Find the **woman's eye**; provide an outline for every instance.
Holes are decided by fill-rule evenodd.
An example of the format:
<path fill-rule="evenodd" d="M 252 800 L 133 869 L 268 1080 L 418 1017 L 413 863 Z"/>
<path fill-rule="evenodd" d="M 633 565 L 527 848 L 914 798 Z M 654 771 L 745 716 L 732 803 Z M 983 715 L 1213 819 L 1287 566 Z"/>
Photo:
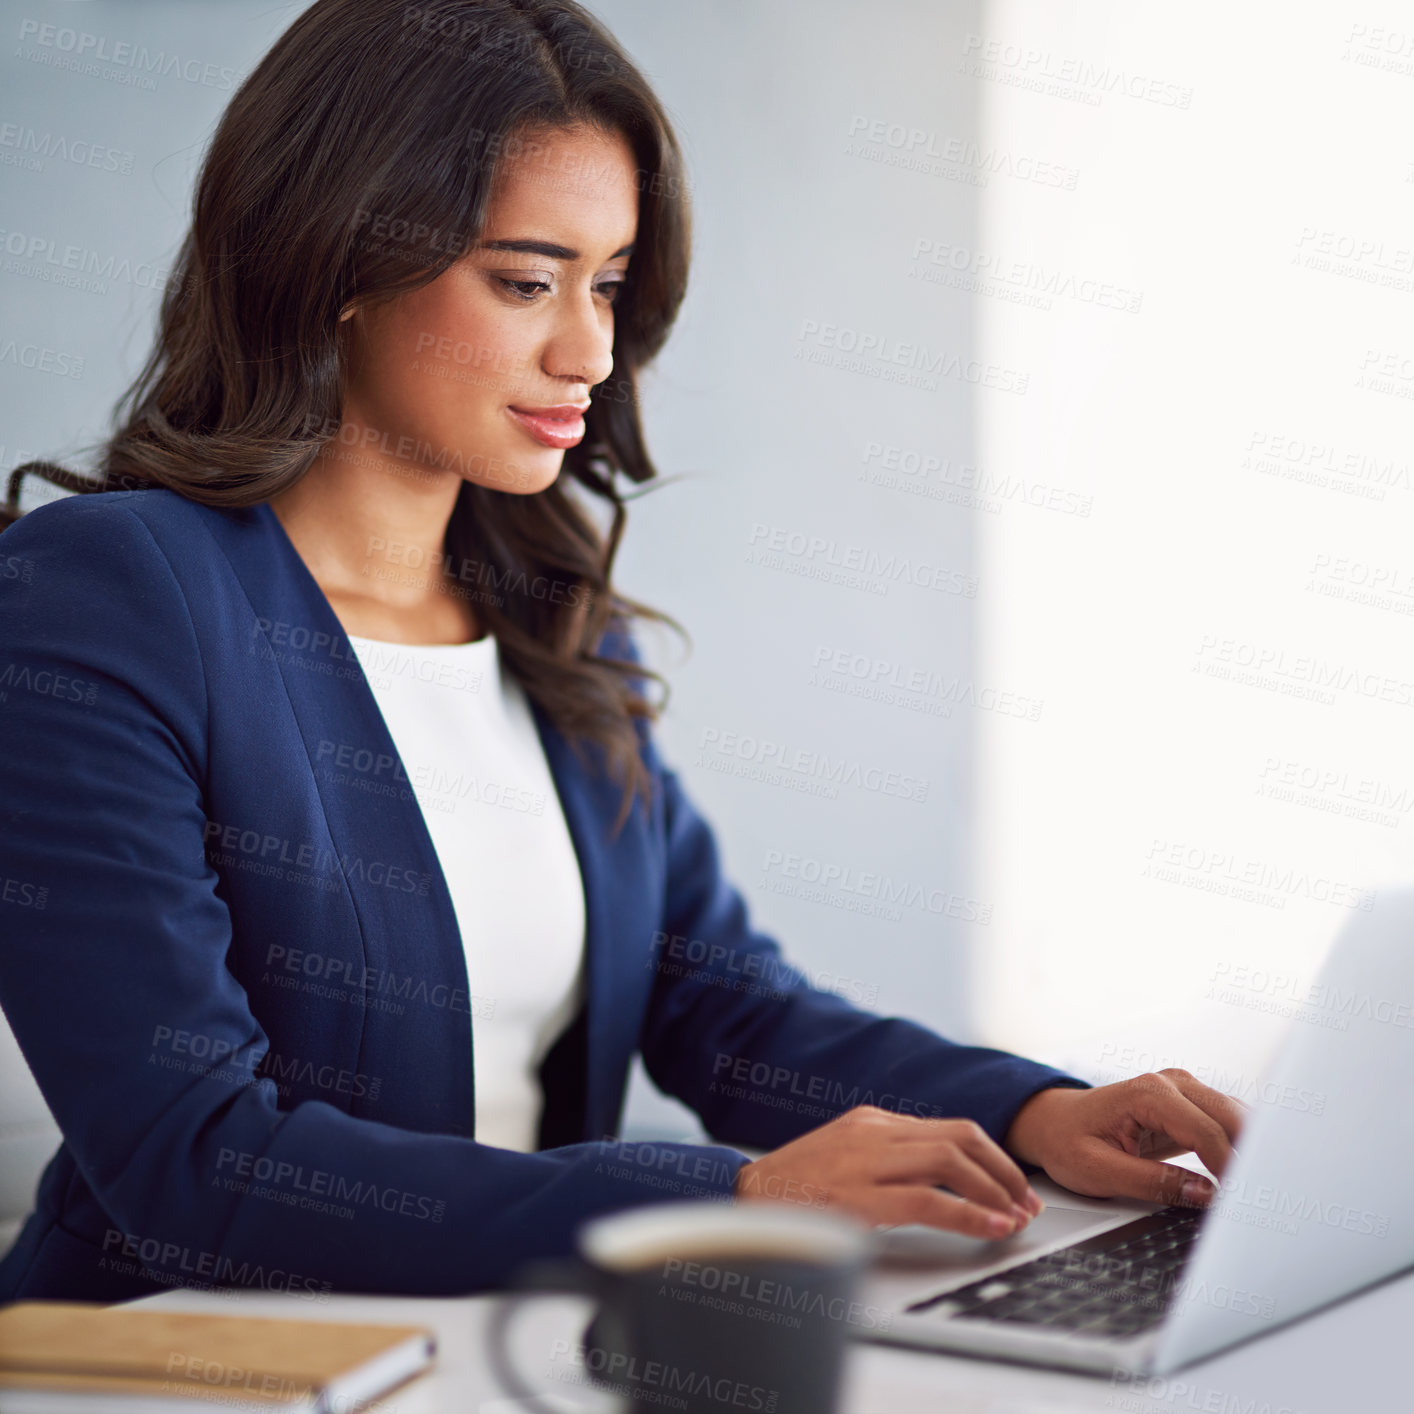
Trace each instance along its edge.
<path fill-rule="evenodd" d="M 531 303 L 536 297 L 536 292 L 551 288 L 547 283 L 538 281 L 518 281 L 501 278 L 500 283 L 514 294 L 518 298 Z"/>
<path fill-rule="evenodd" d="M 534 302 L 542 291 L 550 291 L 551 287 L 548 282 L 531 280 L 514 280 L 497 276 L 498 282 L 517 299 L 527 303 Z M 601 282 L 594 286 L 595 291 L 610 303 L 614 302 L 624 281 L 620 279 Z"/>

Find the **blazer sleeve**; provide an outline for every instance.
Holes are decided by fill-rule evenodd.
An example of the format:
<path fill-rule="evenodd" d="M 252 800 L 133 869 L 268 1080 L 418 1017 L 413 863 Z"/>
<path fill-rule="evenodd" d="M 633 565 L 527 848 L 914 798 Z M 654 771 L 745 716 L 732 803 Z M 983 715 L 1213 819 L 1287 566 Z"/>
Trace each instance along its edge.
<path fill-rule="evenodd" d="M 774 1148 L 855 1107 L 866 1104 L 923 1117 L 972 1117 L 999 1144 L 1022 1102 L 1041 1089 L 1056 1086 L 1091 1088 L 1087 1081 L 1003 1050 L 954 1042 L 909 1019 L 876 1015 L 816 986 L 785 957 L 777 941 L 754 925 L 742 894 L 724 874 L 714 833 L 686 792 L 677 770 L 665 763 L 651 733 L 641 728 L 646 758 L 661 785 L 668 874 L 662 929 L 655 941 L 654 982 L 640 1044 L 646 1070 L 657 1086 L 698 1112 L 709 1134 L 730 1144 Z M 615 654 L 642 663 L 629 633 L 618 631 Z"/>
<path fill-rule="evenodd" d="M 440 1295 L 498 1286 L 525 1259 L 568 1254 L 577 1224 L 594 1214 L 681 1197 L 730 1198 L 744 1155 L 720 1145 L 581 1143 L 536 1153 L 514 1153 L 460 1137 L 407 1131 L 308 1100 L 282 1112 L 273 1080 L 251 1078 L 270 1042 L 226 962 L 232 921 L 203 848 L 207 692 L 198 643 L 183 593 L 160 547 L 138 515 L 78 496 L 39 507 L 0 535 L 0 1003 L 81 1174 L 116 1230 L 177 1255 L 188 1273 L 197 1257 L 233 1285 L 258 1284 L 270 1270 L 296 1271 L 341 1290 Z M 224 1060 L 197 1074 L 147 1064 L 155 1026 L 223 1040 L 230 1049 Z M 332 1175 L 358 1188 L 355 1218 L 320 1197 Z M 255 1195 L 260 1183 L 232 1181 L 239 1171 L 272 1180 L 291 1200 Z"/>

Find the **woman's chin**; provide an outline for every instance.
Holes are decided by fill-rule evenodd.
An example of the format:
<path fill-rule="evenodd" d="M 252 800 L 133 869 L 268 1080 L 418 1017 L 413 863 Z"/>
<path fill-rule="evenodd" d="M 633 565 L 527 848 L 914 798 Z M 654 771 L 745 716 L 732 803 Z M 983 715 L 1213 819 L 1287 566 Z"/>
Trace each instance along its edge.
<path fill-rule="evenodd" d="M 564 464 L 564 451 L 546 448 L 539 455 L 518 453 L 514 459 L 506 458 L 493 468 L 468 474 L 467 480 L 491 490 L 499 490 L 512 494 L 531 495 L 544 491 L 558 479 Z"/>

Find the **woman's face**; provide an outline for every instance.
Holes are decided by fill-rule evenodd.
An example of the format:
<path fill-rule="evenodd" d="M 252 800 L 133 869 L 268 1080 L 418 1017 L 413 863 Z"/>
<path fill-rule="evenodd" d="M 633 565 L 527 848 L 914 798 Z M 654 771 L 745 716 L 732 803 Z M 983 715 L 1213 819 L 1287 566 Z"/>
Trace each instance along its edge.
<path fill-rule="evenodd" d="M 480 239 L 435 281 L 384 304 L 356 309 L 343 421 L 361 425 L 364 442 L 403 462 L 446 471 L 488 488 L 528 494 L 544 490 L 559 476 L 565 450 L 582 439 L 591 390 L 611 373 L 615 299 L 626 273 L 639 217 L 634 152 L 622 135 L 582 128 L 523 134 L 509 149 Z"/>

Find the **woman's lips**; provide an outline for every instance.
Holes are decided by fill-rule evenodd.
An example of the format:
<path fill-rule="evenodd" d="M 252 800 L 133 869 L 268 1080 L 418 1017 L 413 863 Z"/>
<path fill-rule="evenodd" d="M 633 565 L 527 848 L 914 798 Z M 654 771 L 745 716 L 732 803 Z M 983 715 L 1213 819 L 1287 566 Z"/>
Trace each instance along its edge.
<path fill-rule="evenodd" d="M 572 408 L 529 411 L 508 407 L 508 412 L 535 440 L 548 447 L 565 449 L 578 445 L 587 431 L 582 413 Z"/>

